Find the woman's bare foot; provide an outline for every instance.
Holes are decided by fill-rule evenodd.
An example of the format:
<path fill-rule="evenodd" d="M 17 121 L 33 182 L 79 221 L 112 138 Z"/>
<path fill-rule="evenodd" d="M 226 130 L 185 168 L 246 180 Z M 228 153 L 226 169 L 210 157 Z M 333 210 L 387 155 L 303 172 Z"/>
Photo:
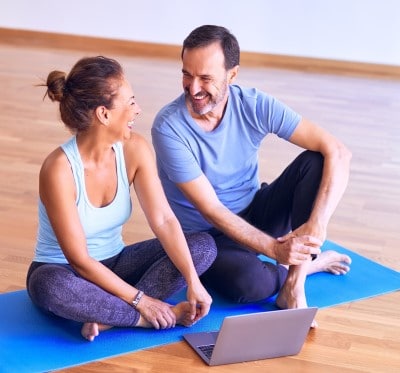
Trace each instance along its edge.
<path fill-rule="evenodd" d="M 310 267 L 309 265 L 308 275 L 319 272 L 328 272 L 337 275 L 343 275 L 349 272 L 350 269 L 351 259 L 349 256 L 337 252 L 332 250 L 328 250 L 322 252 L 315 260 L 311 262 Z"/>
<path fill-rule="evenodd" d="M 182 325 L 188 327 L 193 325 L 193 321 L 191 313 L 191 307 L 189 302 L 185 301 L 179 303 L 171 308 L 176 318 L 176 324 Z M 93 322 L 89 322 L 83 324 L 81 331 L 82 336 L 89 341 L 93 341 L 99 334 L 102 331 L 112 328 L 112 326 L 97 323 Z M 138 327 L 149 328 L 153 327 L 151 323 L 147 321 L 144 317 L 140 315 L 138 323 L 135 325 Z"/>
<path fill-rule="evenodd" d="M 93 341 L 99 334 L 102 331 L 112 328 L 112 326 L 105 325 L 93 322 L 89 322 L 83 324 L 81 331 L 82 336 L 89 341 Z"/>
<path fill-rule="evenodd" d="M 193 320 L 191 316 L 191 307 L 189 303 L 190 302 L 184 301 L 182 302 L 181 302 L 176 305 L 171 305 L 171 309 L 175 315 L 176 319 L 176 324 L 182 325 L 188 327 L 193 325 Z M 149 322 L 141 315 L 140 316 L 139 320 L 136 326 L 139 327 L 147 328 L 151 328 L 154 326 Z"/>
<path fill-rule="evenodd" d="M 191 311 L 191 307 L 189 302 L 185 301 L 183 301 L 172 307 L 173 312 L 175 313 L 176 319 L 176 323 L 184 326 L 189 327 L 193 325 L 193 321 Z"/>

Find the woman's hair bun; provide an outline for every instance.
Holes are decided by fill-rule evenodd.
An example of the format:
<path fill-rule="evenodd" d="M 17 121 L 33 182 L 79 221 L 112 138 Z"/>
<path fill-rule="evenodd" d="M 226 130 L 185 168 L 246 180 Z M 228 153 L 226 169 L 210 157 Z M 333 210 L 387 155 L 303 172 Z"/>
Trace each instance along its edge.
<path fill-rule="evenodd" d="M 58 71 L 53 71 L 49 73 L 46 84 L 47 88 L 47 94 L 49 98 L 53 101 L 57 101 L 60 102 L 64 95 L 66 90 L 65 85 L 66 87 L 66 75 L 64 72 Z"/>

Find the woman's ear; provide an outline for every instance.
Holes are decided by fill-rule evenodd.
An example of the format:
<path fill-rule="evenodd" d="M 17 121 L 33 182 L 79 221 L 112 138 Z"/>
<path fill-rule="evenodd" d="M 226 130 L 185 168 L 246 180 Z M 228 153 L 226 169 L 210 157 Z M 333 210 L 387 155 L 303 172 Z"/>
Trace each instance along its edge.
<path fill-rule="evenodd" d="M 102 124 L 107 125 L 109 124 L 109 120 L 110 114 L 109 110 L 104 106 L 98 106 L 95 111 L 95 114 L 97 118 Z"/>

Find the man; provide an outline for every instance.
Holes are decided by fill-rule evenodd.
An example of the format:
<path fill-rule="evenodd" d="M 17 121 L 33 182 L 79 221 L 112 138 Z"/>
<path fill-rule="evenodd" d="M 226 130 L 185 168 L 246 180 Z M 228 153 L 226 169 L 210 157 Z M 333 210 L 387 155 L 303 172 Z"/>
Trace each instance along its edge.
<path fill-rule="evenodd" d="M 305 119 L 274 98 L 256 89 L 250 89 L 232 84 L 238 75 L 240 50 L 236 39 L 225 27 L 206 25 L 193 30 L 184 41 L 182 51 L 183 94 L 160 111 L 153 122 L 152 135 L 160 177 L 168 199 L 185 231 L 209 231 L 214 236 L 218 249 L 217 260 L 203 276 L 204 283 L 230 299 L 239 302 L 252 302 L 261 300 L 278 293 L 277 305 L 282 308 L 294 308 L 307 307 L 304 285 L 307 274 L 323 271 L 345 275 L 349 270 L 350 258 L 334 251 L 321 252 L 320 247 L 325 239 L 328 223 L 347 185 L 351 154 L 340 141 L 323 129 Z M 272 184 L 259 184 L 257 154 L 261 141 L 269 134 L 274 134 L 305 149 Z M 260 261 L 259 253 L 276 260 L 277 264 Z"/>

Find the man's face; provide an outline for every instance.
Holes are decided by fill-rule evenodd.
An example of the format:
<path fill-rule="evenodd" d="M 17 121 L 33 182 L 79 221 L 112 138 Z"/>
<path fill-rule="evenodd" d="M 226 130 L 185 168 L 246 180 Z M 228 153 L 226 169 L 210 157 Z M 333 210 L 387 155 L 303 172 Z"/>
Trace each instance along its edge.
<path fill-rule="evenodd" d="M 228 75 L 230 71 L 225 70 L 225 61 L 222 49 L 217 42 L 205 47 L 184 50 L 182 58 L 183 65 L 182 70 L 183 75 L 182 82 L 187 101 L 194 113 L 201 115 L 217 111 L 216 115 L 223 112 L 228 96 Z"/>

